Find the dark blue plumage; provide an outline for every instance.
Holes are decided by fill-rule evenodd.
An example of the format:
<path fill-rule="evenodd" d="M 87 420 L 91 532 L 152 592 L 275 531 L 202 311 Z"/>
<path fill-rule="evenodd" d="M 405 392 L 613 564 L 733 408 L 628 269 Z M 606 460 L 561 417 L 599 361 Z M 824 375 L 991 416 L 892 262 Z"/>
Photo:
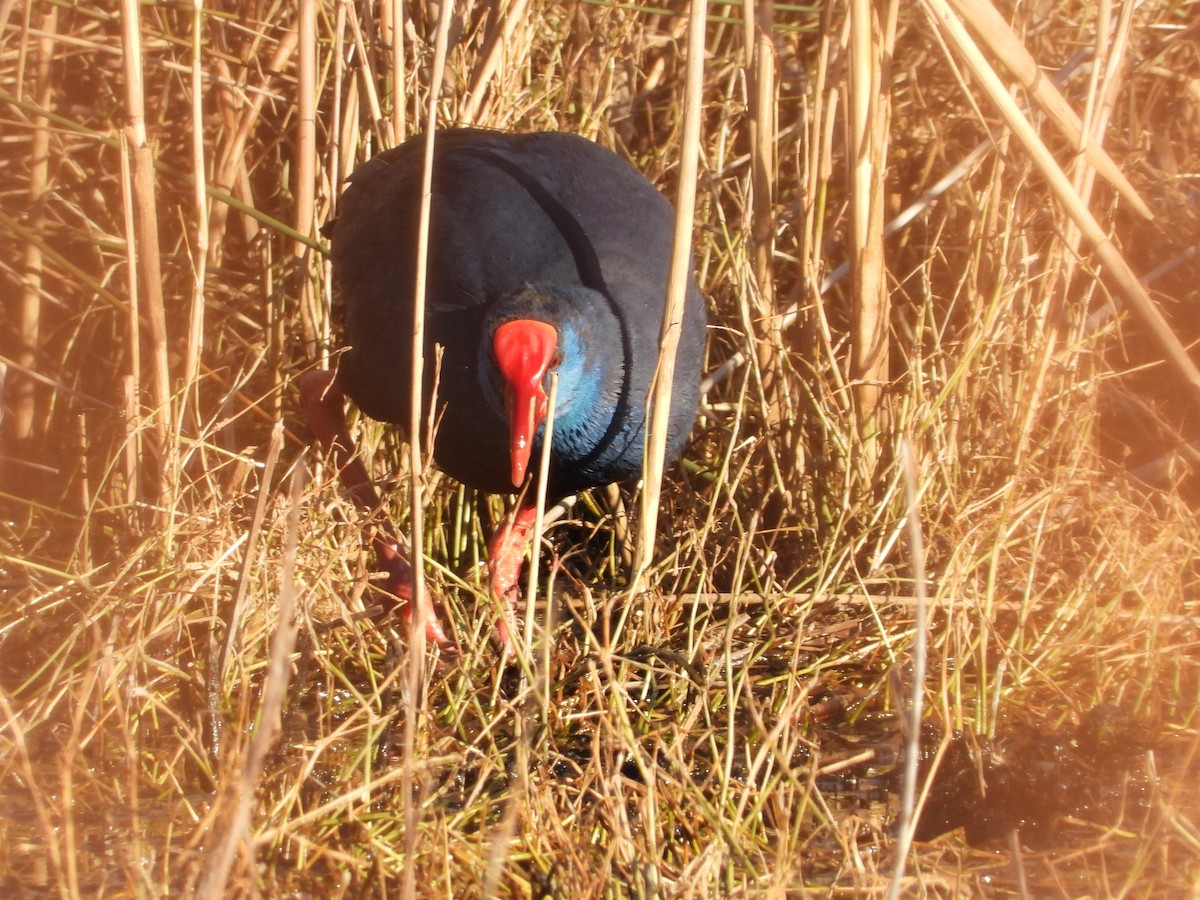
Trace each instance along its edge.
<path fill-rule="evenodd" d="M 426 319 L 428 346 L 443 346 L 437 403 L 442 414 L 434 452 L 438 465 L 458 480 L 488 492 L 513 491 L 503 391 L 487 339 L 497 323 L 520 316 L 546 321 L 560 329 L 559 389 L 550 477 L 551 492 L 558 495 L 635 476 L 641 469 L 645 399 L 656 361 L 672 241 L 673 211 L 662 195 L 618 155 L 580 137 L 557 133 L 514 135 L 464 129 L 439 132 L 437 137 Z M 345 352 L 338 371 L 346 391 L 369 416 L 407 426 L 410 370 L 409 341 L 423 142 L 417 138 L 372 159 L 355 172 L 344 194 L 333 234 L 333 266 L 345 306 Z M 695 417 L 705 325 L 704 298 L 691 284 L 679 350 L 668 445 L 670 459 L 679 452 Z"/>

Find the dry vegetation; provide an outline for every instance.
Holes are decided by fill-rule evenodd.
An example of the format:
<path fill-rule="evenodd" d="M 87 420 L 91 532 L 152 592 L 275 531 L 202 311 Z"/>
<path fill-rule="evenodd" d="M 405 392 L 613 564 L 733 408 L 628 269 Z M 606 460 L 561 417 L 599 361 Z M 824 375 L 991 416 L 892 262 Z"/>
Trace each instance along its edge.
<path fill-rule="evenodd" d="M 714 4 L 707 25 L 694 240 L 713 322 L 707 368 L 744 356 L 710 392 L 685 462 L 668 475 L 648 592 L 624 596 L 633 550 L 617 493 L 585 497 L 545 534 L 541 595 L 552 597 L 555 626 L 525 666 L 501 666 L 489 641 L 494 609 L 479 584 L 484 535 L 503 508 L 431 472 L 425 495 L 426 566 L 464 652 L 452 662 L 430 654 L 417 692 L 405 635 L 354 616 L 372 601 L 361 537 L 297 415 L 291 378 L 331 349 L 330 288 L 319 225 L 334 213 L 340 182 L 357 163 L 425 122 L 438 8 L 411 2 L 396 43 L 390 8 L 367 3 L 172 3 L 101 6 L 0 2 L 0 242 L 4 436 L 0 573 L 0 883 L 6 896 L 173 894 L 547 896 L 883 893 L 894 875 L 896 799 L 850 789 L 892 769 L 912 673 L 917 595 L 929 594 L 925 722 L 983 740 L 1018 722 L 1045 732 L 1071 728 L 1094 706 L 1114 703 L 1139 722 L 1123 817 L 1063 822 L 1060 847 L 968 846 L 959 830 L 912 846 L 900 885 L 913 895 L 1183 896 L 1200 894 L 1200 578 L 1195 513 L 1196 391 L 1117 276 L 1127 262 L 1184 345 L 1199 335 L 1200 7 L 1193 0 L 1021 6 L 1008 22 L 1046 72 L 1073 63 L 1062 90 L 1089 137 L 1067 138 L 997 63 L 1012 94 L 1112 243 L 1107 258 L 1057 197 L 934 15 L 942 3 L 903 5 L 891 58 L 866 2 L 802 7 Z M 578 132 L 625 153 L 672 198 L 678 187 L 687 22 L 684 3 L 458 2 L 438 122 Z M 361 420 L 361 442 L 406 528 L 406 456 L 393 432 Z M 912 449 L 928 578 L 915 581 L 900 453 L 902 438 Z M 962 179 L 882 244 L 873 234 L 983 143 Z M 1103 143 L 1133 187 L 1121 197 L 1078 150 Z M 821 296 L 821 279 L 847 259 L 853 272 Z M 887 353 L 863 346 L 878 325 Z"/>

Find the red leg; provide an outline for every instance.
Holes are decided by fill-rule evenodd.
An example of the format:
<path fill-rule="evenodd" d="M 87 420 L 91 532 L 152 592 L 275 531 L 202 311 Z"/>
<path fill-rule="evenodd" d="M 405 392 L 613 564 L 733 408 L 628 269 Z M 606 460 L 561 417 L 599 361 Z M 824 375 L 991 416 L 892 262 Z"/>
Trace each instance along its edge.
<path fill-rule="evenodd" d="M 499 640 L 505 651 L 511 650 L 511 638 L 508 630 L 512 612 L 520 595 L 518 582 L 525 551 L 536 516 L 536 500 L 528 501 L 521 497 L 517 505 L 494 535 L 489 546 L 489 573 L 492 593 L 505 604 L 503 616 L 498 625 Z"/>
<path fill-rule="evenodd" d="M 388 574 L 383 589 L 398 601 L 399 612 L 410 623 L 412 618 L 412 572 L 392 522 L 382 511 L 382 501 L 358 456 L 345 419 L 342 391 L 333 372 L 319 370 L 306 372 L 297 379 L 306 417 L 310 427 L 335 466 L 354 504 L 364 516 L 371 518 L 376 526 L 371 542 L 380 569 Z M 427 590 L 421 590 L 418 602 L 423 610 L 427 639 L 437 644 L 445 651 L 456 651 L 454 643 L 443 632 Z"/>

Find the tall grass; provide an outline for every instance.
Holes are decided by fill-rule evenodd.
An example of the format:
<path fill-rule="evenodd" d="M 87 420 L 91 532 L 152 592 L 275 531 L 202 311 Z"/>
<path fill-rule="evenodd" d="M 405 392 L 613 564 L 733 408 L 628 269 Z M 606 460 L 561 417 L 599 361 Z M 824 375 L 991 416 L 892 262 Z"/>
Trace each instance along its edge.
<path fill-rule="evenodd" d="M 1016 722 L 1067 730 L 1097 703 L 1121 705 L 1154 737 L 1121 822 L 1072 822 L 1073 843 L 1056 850 L 972 849 L 957 832 L 911 846 L 899 889 L 937 896 L 1025 891 L 1044 896 L 1189 896 L 1200 883 L 1200 749 L 1194 378 L 1200 104 L 1194 1 L 1004 10 L 973 4 L 711 4 L 705 26 L 693 247 L 712 322 L 706 370 L 738 358 L 710 388 L 684 462 L 666 474 L 653 549 L 625 517 L 640 518 L 629 489 L 585 495 L 545 529 L 537 616 L 556 611 L 527 679 L 497 657 L 480 559 L 504 506 L 429 470 L 410 497 L 411 458 L 394 431 L 362 418 L 353 427 L 401 529 L 421 510 L 425 573 L 463 654 L 412 653 L 406 629 L 368 622 L 371 565 L 356 515 L 309 439 L 290 380 L 333 351 L 332 287 L 318 226 L 335 214 L 341 183 L 359 162 L 421 128 L 432 110 L 441 125 L 570 130 L 620 150 L 673 199 L 680 186 L 688 23 L 685 6 L 527 1 L 454 3 L 443 88 L 430 91 L 439 4 L 132 4 L 94 8 L 0 3 L 0 235 L 2 436 L 0 491 L 0 873 L 6 893 L 575 895 L 876 894 L 896 873 L 895 803 L 847 790 L 895 768 L 900 714 L 919 689 L 929 723 L 982 741 Z M 914 684 L 915 574 L 909 532 L 925 539 L 928 676 Z M 895 232 L 884 225 L 963 160 L 962 177 Z M 1055 70 L 1080 53 L 1086 62 L 1051 94 L 1029 63 Z M 913 516 L 899 459 L 902 440 L 913 450 Z M 624 591 L 640 553 L 651 559 L 642 593 Z M 820 286 L 845 261 L 854 277 Z"/>

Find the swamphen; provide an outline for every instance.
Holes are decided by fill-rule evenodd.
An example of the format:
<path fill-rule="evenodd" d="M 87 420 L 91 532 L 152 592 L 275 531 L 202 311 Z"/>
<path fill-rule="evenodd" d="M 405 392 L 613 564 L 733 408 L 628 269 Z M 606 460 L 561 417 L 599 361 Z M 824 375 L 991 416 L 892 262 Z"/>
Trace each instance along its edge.
<path fill-rule="evenodd" d="M 436 138 L 426 310 L 426 410 L 436 378 L 434 458 L 443 471 L 471 487 L 495 493 L 519 490 L 540 453 L 550 371 L 559 376 L 548 477 L 551 497 L 638 476 L 642 466 L 646 399 L 656 367 L 675 217 L 669 203 L 643 176 L 616 154 L 580 137 L 562 133 L 509 134 L 472 129 L 441 130 Z M 344 418 L 343 391 L 370 417 L 407 427 L 409 421 L 415 256 L 424 138 L 416 138 L 376 156 L 353 172 L 332 229 L 332 266 L 344 302 L 344 348 L 334 373 L 310 372 L 299 381 L 310 426 L 334 458 L 357 505 L 376 512 L 381 503 L 354 451 Z M 693 281 L 689 286 L 678 352 L 667 445 L 668 459 L 677 457 L 695 417 L 705 331 L 704 299 Z M 517 595 L 517 581 L 536 501 L 523 498 L 490 543 L 489 568 L 492 591 L 511 606 Z M 392 526 L 385 522 L 373 542 L 381 568 L 389 573 L 387 588 L 410 612 L 411 574 Z M 430 607 L 426 616 L 428 637 L 448 649 L 453 647 Z M 433 365 L 435 344 L 444 349 L 439 365 Z"/>

